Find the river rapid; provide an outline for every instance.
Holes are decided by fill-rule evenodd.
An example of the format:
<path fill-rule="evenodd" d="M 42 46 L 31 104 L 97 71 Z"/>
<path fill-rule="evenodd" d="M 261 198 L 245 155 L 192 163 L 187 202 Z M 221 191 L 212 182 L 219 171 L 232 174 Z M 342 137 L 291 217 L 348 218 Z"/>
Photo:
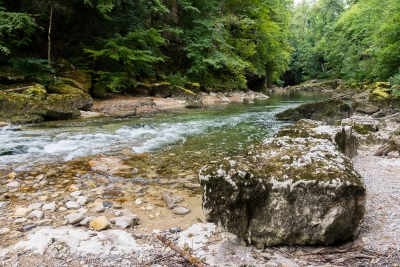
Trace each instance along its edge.
<path fill-rule="evenodd" d="M 35 166 L 56 164 L 102 154 L 111 155 L 125 153 L 132 154 L 153 153 L 173 156 L 177 155 L 194 154 L 210 160 L 239 153 L 249 145 L 271 136 L 287 123 L 276 121 L 273 116 L 279 112 L 306 102 L 325 99 L 328 95 L 302 92 L 298 92 L 290 94 L 273 94 L 270 99 L 257 101 L 253 104 L 232 104 L 200 110 L 185 110 L 149 115 L 136 118 L 124 119 L 97 118 L 84 120 L 62 121 L 41 123 L 19 126 L 8 126 L 0 129 L 0 169 L 11 169 L 15 171 L 25 171 Z"/>

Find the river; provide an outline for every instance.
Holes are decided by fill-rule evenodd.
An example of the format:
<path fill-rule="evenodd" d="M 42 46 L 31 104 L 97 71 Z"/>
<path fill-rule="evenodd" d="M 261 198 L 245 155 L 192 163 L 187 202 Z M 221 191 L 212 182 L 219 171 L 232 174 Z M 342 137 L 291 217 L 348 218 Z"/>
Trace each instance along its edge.
<path fill-rule="evenodd" d="M 211 159 L 223 156 L 237 154 L 250 144 L 254 143 L 271 136 L 287 123 L 275 121 L 274 115 L 279 112 L 306 102 L 325 99 L 327 95 L 302 92 L 288 94 L 272 94 L 270 99 L 257 101 L 253 104 L 231 104 L 207 109 L 195 110 L 184 110 L 176 112 L 169 112 L 126 119 L 97 118 L 93 119 L 50 122 L 0 128 L 0 169 L 6 168 L 21 171 L 43 164 L 54 164 L 101 154 L 120 154 L 122 150 L 132 153 L 160 153 L 171 156 L 180 155 L 185 158 L 184 154 L 194 154 Z"/>

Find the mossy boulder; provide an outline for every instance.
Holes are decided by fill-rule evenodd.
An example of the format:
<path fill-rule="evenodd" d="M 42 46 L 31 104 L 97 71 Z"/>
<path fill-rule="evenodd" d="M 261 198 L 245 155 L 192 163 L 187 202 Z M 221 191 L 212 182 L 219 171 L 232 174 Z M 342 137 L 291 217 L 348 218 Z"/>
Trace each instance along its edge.
<path fill-rule="evenodd" d="M 69 71 L 63 72 L 58 74 L 59 77 L 63 82 L 79 89 L 86 93 L 89 93 L 89 91 L 92 86 L 92 79 L 90 74 L 82 70 L 71 70 Z"/>
<path fill-rule="evenodd" d="M 187 82 L 184 87 L 191 91 L 195 93 L 199 93 L 200 91 L 200 85 L 199 83 Z"/>
<path fill-rule="evenodd" d="M 7 93 L 0 91 L 0 120 L 2 120 L 14 123 L 21 123 L 38 122 L 48 120 L 59 120 L 76 118 L 80 118 L 80 112 L 76 107 L 66 104 L 63 98 L 59 95 L 51 95 L 46 99 L 37 98 L 31 95 L 20 94 L 11 92 Z M 60 98 L 55 97 L 60 96 Z"/>
<path fill-rule="evenodd" d="M 152 93 L 153 88 L 152 84 L 147 83 L 143 82 L 137 82 L 136 86 L 134 87 L 129 88 L 126 92 L 131 95 L 139 97 L 149 97 Z"/>
<path fill-rule="evenodd" d="M 152 84 L 152 89 L 151 96 L 162 98 L 170 97 L 172 92 L 172 88 L 173 88 L 169 82 L 159 82 L 161 83 L 156 83 Z"/>
<path fill-rule="evenodd" d="M 48 94 L 44 86 L 39 84 L 34 84 L 33 86 L 22 91 L 22 94 L 28 97 L 33 97 L 39 99 L 45 100 Z"/>
<path fill-rule="evenodd" d="M 333 98 L 326 100 L 322 101 L 303 104 L 297 107 L 286 110 L 275 115 L 278 120 L 291 121 L 297 121 L 303 119 L 310 119 L 314 120 L 323 121 L 331 125 L 333 125 L 339 120 L 350 117 L 351 113 L 351 107 L 342 100 Z"/>
<path fill-rule="evenodd" d="M 92 97 L 100 99 L 105 99 L 109 96 L 106 94 L 110 91 L 109 90 L 107 86 L 104 82 L 97 82 L 93 87 L 90 93 L 92 96 Z"/>
<path fill-rule="evenodd" d="M 385 100 L 390 98 L 391 93 L 391 89 L 383 88 L 376 88 L 372 90 L 368 98 L 369 101 L 381 100 Z"/>
<path fill-rule="evenodd" d="M 199 100 L 200 98 L 197 94 L 190 90 L 182 87 L 176 86 L 175 85 L 171 92 L 171 97 L 175 99 L 182 100 L 186 101 L 187 102 L 195 100 Z"/>
<path fill-rule="evenodd" d="M 56 96 L 52 95 L 48 96 L 54 99 L 59 99 L 63 101 L 68 105 L 74 106 L 80 110 L 89 111 L 93 105 L 93 101 L 92 97 L 88 94 L 76 88 L 66 84 L 63 84 L 59 85 L 51 85 L 47 87 L 47 92 L 50 94 L 56 94 Z"/>
<path fill-rule="evenodd" d="M 335 145 L 338 150 L 348 157 L 351 158 L 357 155 L 358 143 L 357 137 L 353 134 L 353 130 L 350 124 L 343 124 L 343 126 L 334 126 L 326 125 L 325 123 L 306 119 L 303 119 L 290 126 L 284 128 L 279 131 L 274 137 L 282 137 L 287 136 L 293 138 L 311 138 L 325 139 L 331 141 Z"/>
<path fill-rule="evenodd" d="M 203 194 L 202 206 L 207 221 L 219 224 L 227 230 L 240 237 L 249 244 L 254 244 L 259 248 L 281 244 L 294 245 L 304 245 L 331 244 L 338 241 L 350 239 L 355 231 L 365 212 L 366 191 L 360 175 L 354 170 L 350 160 L 337 150 L 335 146 L 328 140 L 312 138 L 293 138 L 285 136 L 277 138 L 268 138 L 261 143 L 250 147 L 245 155 L 232 157 L 221 160 L 216 164 L 204 166 L 199 173 L 199 178 Z"/>

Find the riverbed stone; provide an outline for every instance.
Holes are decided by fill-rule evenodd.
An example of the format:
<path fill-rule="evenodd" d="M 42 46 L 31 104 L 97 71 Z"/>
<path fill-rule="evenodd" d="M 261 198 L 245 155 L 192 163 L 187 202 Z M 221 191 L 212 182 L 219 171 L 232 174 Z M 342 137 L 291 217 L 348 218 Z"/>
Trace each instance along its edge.
<path fill-rule="evenodd" d="M 175 207 L 172 209 L 172 213 L 179 215 L 184 215 L 189 213 L 190 211 L 191 210 L 185 207 Z"/>
<path fill-rule="evenodd" d="M 26 217 L 31 211 L 32 213 L 32 209 L 28 208 L 17 208 L 15 211 L 13 216 L 16 217 Z"/>
<path fill-rule="evenodd" d="M 261 248 L 278 244 L 299 245 L 332 244 L 337 241 L 349 239 L 353 234 L 365 212 L 365 199 L 366 190 L 360 176 L 353 168 L 350 160 L 341 153 L 337 149 L 329 140 L 321 139 L 283 136 L 278 138 L 268 138 L 260 144 L 256 144 L 249 147 L 246 154 L 221 160 L 217 164 L 207 165 L 200 170 L 199 177 L 203 193 L 203 201 L 202 206 L 207 221 L 222 225 L 226 230 L 243 238 L 245 242 L 253 244 Z"/>
<path fill-rule="evenodd" d="M 41 211 L 49 211 L 54 212 L 56 210 L 57 206 L 55 203 L 48 203 L 44 205 L 43 205 L 41 209 L 43 210 Z"/>
<path fill-rule="evenodd" d="M 68 218 L 68 223 L 70 224 L 74 224 L 79 222 L 85 219 L 85 215 L 81 213 L 72 213 L 66 216 L 67 220 Z"/>
<path fill-rule="evenodd" d="M 39 210 L 35 210 L 33 211 L 26 217 L 31 218 L 35 218 L 41 220 L 39 219 L 43 219 L 44 215 L 44 211 Z"/>
<path fill-rule="evenodd" d="M 12 181 L 14 182 L 7 183 L 6 186 L 8 189 L 15 189 L 21 187 L 21 184 L 17 181 Z"/>
<path fill-rule="evenodd" d="M 131 170 L 134 167 L 126 165 L 124 165 L 122 160 L 115 156 L 105 156 L 101 155 L 101 156 L 95 158 L 87 164 L 91 167 L 92 171 L 98 171 L 112 175 L 116 174 L 123 171 Z"/>
<path fill-rule="evenodd" d="M 107 229 L 110 227 L 110 223 L 109 219 L 105 216 L 99 216 L 89 223 L 89 227 L 93 228 L 93 230 L 99 231 Z"/>
<path fill-rule="evenodd" d="M 71 201 L 67 201 L 65 204 L 68 210 L 69 209 L 79 209 L 80 207 L 80 206 L 77 202 Z"/>
<path fill-rule="evenodd" d="M 278 120 L 289 121 L 297 121 L 301 119 L 310 119 L 314 120 L 323 121 L 331 125 L 335 124 L 343 119 L 351 117 L 352 109 L 348 104 L 342 100 L 336 98 L 332 98 L 327 100 L 303 104 L 295 108 L 291 108 L 277 114 L 275 116 Z"/>
<path fill-rule="evenodd" d="M 13 221 L 15 222 L 12 223 L 17 224 L 22 224 L 26 222 L 27 222 L 27 218 L 19 218 Z"/>
<path fill-rule="evenodd" d="M 83 206 L 88 202 L 88 198 L 85 196 L 80 196 L 76 199 L 76 203 L 82 206 Z"/>
<path fill-rule="evenodd" d="M 115 226 L 120 228 L 125 229 L 129 227 L 137 225 L 139 221 L 139 217 L 137 215 L 133 214 L 134 215 L 127 216 L 123 216 L 111 218 L 110 221 L 111 223 L 115 224 Z"/>

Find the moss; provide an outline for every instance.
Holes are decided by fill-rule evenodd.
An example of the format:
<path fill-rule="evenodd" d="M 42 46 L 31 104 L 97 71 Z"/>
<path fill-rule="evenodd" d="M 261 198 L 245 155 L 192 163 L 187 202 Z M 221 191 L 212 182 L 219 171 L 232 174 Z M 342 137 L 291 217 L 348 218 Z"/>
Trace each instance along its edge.
<path fill-rule="evenodd" d="M 376 132 L 376 130 L 372 125 L 368 124 L 356 124 L 352 127 L 357 133 L 362 134 L 368 134 L 370 132 Z"/>
<path fill-rule="evenodd" d="M 47 96 L 47 92 L 44 86 L 43 86 L 39 84 L 35 84 L 32 88 L 28 88 L 21 93 L 24 94 L 26 96 L 35 98 L 45 100 Z"/>
<path fill-rule="evenodd" d="M 198 93 L 200 90 L 200 84 L 198 83 L 188 82 L 185 84 L 185 88 L 186 88 L 193 92 Z"/>
<path fill-rule="evenodd" d="M 84 92 L 89 94 L 89 91 L 92 86 L 92 82 L 90 74 L 84 71 L 80 70 L 71 70 L 73 71 L 68 71 L 60 73 L 59 76 L 63 82 L 64 82 L 78 88 Z"/>
<path fill-rule="evenodd" d="M 389 89 L 375 88 L 370 94 L 368 99 L 371 101 L 376 100 L 384 100 L 389 98 L 390 97 L 391 89 Z"/>

